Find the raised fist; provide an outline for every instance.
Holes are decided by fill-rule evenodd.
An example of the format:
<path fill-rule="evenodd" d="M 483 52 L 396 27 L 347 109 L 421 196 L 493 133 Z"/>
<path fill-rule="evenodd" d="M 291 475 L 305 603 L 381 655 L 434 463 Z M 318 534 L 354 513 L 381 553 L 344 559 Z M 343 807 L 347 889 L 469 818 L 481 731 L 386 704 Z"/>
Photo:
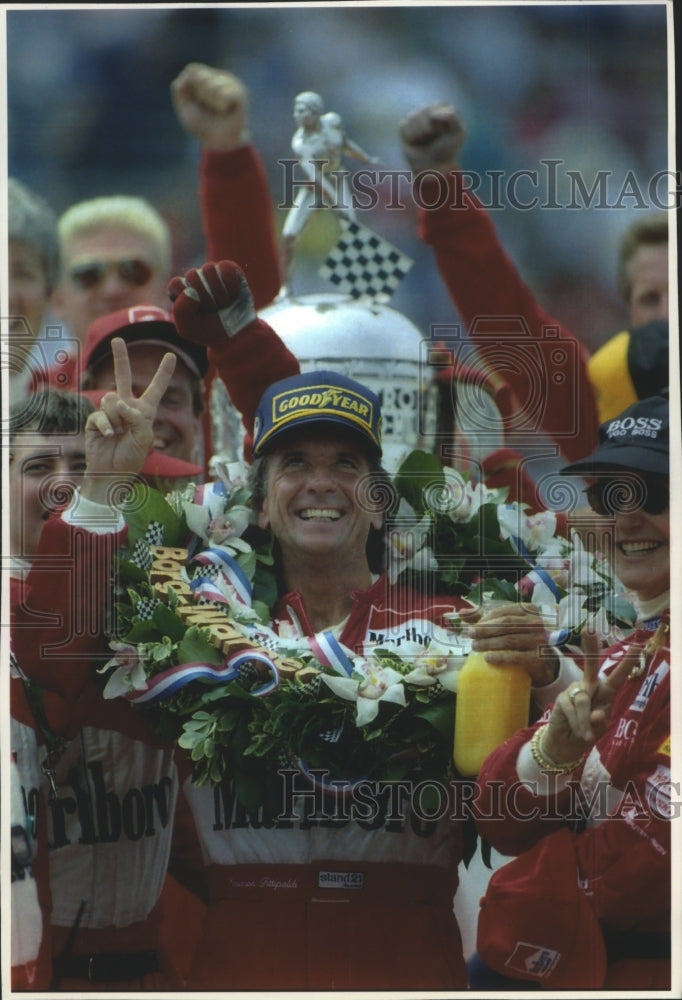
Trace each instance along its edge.
<path fill-rule="evenodd" d="M 256 316 L 252 295 L 243 273 L 237 265 L 229 260 L 216 263 L 207 263 L 198 269 L 192 269 L 185 273 L 184 277 L 176 276 L 170 282 L 167 289 L 176 326 L 181 336 L 189 340 L 207 347 L 219 347 L 254 321 Z"/>
<path fill-rule="evenodd" d="M 447 171 L 455 167 L 466 137 L 466 129 L 461 119 L 453 107 L 442 102 L 423 108 L 408 115 L 399 125 L 399 132 L 406 159 L 413 172 L 421 172 L 427 170 Z"/>
<path fill-rule="evenodd" d="M 230 150 L 249 141 L 247 124 L 248 108 L 248 92 L 240 80 L 230 72 L 198 63 L 189 63 L 171 84 L 171 98 L 178 119 L 185 130 L 200 140 L 207 149 L 222 151 Z"/>

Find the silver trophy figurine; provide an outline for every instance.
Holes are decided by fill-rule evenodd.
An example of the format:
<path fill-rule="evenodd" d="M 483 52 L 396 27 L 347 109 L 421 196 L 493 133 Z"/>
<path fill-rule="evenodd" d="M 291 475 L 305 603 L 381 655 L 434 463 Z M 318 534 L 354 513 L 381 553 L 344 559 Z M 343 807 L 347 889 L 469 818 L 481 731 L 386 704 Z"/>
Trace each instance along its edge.
<path fill-rule="evenodd" d="M 319 208 L 333 209 L 342 219 L 353 222 L 356 218 L 347 173 L 340 170 L 343 156 L 348 156 L 367 164 L 377 164 L 379 159 L 371 156 L 347 137 L 341 117 L 335 112 L 324 112 L 324 102 L 320 95 L 310 90 L 297 95 L 294 101 L 293 115 L 297 128 L 292 138 L 291 147 L 305 176 L 309 179 L 310 184 L 299 188 L 283 227 L 281 248 L 283 288 L 279 296 L 286 297 L 294 264 L 294 245 L 315 210 Z"/>

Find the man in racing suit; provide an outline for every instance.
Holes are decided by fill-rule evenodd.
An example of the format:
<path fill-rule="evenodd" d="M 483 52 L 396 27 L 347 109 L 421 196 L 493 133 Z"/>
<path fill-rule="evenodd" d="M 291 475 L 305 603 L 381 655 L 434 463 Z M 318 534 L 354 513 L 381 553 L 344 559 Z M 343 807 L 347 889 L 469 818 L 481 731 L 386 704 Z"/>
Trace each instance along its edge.
<path fill-rule="evenodd" d="M 352 804 L 337 801 L 334 816 L 320 809 L 317 793 L 302 773 L 294 772 L 286 789 L 282 814 L 249 813 L 236 801 L 229 777 L 216 788 L 184 784 L 203 850 L 209 903 L 188 985 L 189 989 L 297 989 L 464 988 L 466 981 L 461 942 L 452 904 L 462 852 L 461 821 L 453 817 L 451 805 L 435 818 L 424 818 L 410 800 L 409 789 L 397 790 L 394 802 L 380 796 L 371 817 L 353 813 Z M 253 482 L 259 526 L 271 528 L 276 538 L 282 579 L 281 597 L 273 612 L 272 628 L 294 630 L 320 654 L 325 643 L 356 652 L 372 645 L 428 644 L 444 614 L 459 606 L 458 599 L 427 597 L 392 585 L 367 553 L 381 536 L 383 514 L 360 503 L 354 490 L 361 475 L 380 472 L 379 406 L 376 396 L 360 384 L 334 372 L 314 372 L 279 381 L 265 393 L 255 417 Z M 342 401 L 306 411 L 306 400 L 321 398 L 331 386 L 326 398 Z M 284 421 L 273 418 L 275 400 L 288 399 Z M 357 404 L 356 412 L 343 408 L 343 400 Z"/>

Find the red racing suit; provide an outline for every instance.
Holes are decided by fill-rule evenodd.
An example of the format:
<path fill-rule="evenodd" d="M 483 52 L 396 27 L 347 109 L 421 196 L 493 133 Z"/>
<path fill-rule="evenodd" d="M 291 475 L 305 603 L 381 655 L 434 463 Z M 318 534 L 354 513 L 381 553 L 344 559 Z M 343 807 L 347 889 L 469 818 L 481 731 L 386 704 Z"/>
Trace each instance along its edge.
<path fill-rule="evenodd" d="M 461 825 L 448 808 L 439 818 L 426 819 L 414 809 L 409 795 L 392 806 L 384 797 L 370 821 L 357 812 L 351 800 L 335 800 L 333 816 L 315 804 L 316 792 L 297 774 L 279 816 L 247 812 L 236 800 L 230 779 L 213 788 L 185 785 L 203 850 L 210 900 L 188 989 L 455 989 L 467 986 L 460 937 L 453 911 L 453 896 L 457 886 L 457 867 L 462 855 Z M 430 600 L 388 585 L 383 575 L 367 591 L 354 593 L 354 605 L 339 638 L 348 648 L 360 650 L 367 643 L 398 646 L 403 642 L 428 642 L 441 615 L 457 606 L 457 599 Z M 299 624 L 306 635 L 313 635 L 299 593 L 283 596 L 273 617 Z"/>
<path fill-rule="evenodd" d="M 557 446 L 562 457 L 573 462 L 591 451 L 595 445 L 599 421 L 595 397 L 587 372 L 587 353 L 576 337 L 557 320 L 540 307 L 499 242 L 492 221 L 473 192 L 465 187 L 465 175 L 457 169 L 445 175 L 420 180 L 420 206 L 418 217 L 418 234 L 433 250 L 439 271 L 484 367 L 503 376 L 517 402 L 502 416 L 509 419 L 508 427 L 545 433 Z M 487 459 L 494 467 L 494 456 Z"/>
<path fill-rule="evenodd" d="M 542 772 L 530 754 L 529 738 L 533 730 L 523 730 L 491 753 L 478 776 L 475 815 L 479 833 L 503 854 L 519 856 L 495 872 L 482 903 L 477 947 L 484 962 L 499 972 L 517 979 L 534 979 L 547 988 L 592 988 L 665 989 L 670 970 L 670 875 L 671 796 L 670 761 L 670 649 L 667 643 L 648 655 L 644 672 L 625 681 L 614 701 L 606 733 L 597 741 L 579 770 L 559 777 Z M 608 674 L 626 653 L 631 642 L 646 642 L 653 633 L 643 629 L 605 653 L 601 670 Z M 533 945 L 533 959 L 542 956 L 535 975 L 528 975 L 528 947 Z"/>
<path fill-rule="evenodd" d="M 24 793 L 28 801 L 39 802 L 37 824 L 47 839 L 52 906 L 51 941 L 53 962 L 60 975 L 59 990 L 92 989 L 180 988 L 183 955 L 165 955 L 160 945 L 162 897 L 180 783 L 174 751 L 157 738 L 143 718 L 121 699 L 104 701 L 92 679 L 93 668 L 112 657 L 102 638 L 113 552 L 123 541 L 123 532 L 94 533 L 54 515 L 46 522 L 26 581 L 11 580 L 12 638 L 18 664 L 26 676 L 40 687 L 40 713 L 23 712 L 25 726 L 41 741 L 45 728 L 50 739 L 65 741 L 53 763 L 54 793 L 36 768 Z M 80 910 L 76 934 L 63 954 Z"/>
<path fill-rule="evenodd" d="M 273 301 L 279 290 L 281 281 L 272 202 L 262 161 L 253 146 L 245 145 L 227 152 L 203 151 L 200 163 L 199 184 L 199 200 L 208 261 L 230 260 L 238 264 L 245 276 L 253 297 L 256 310 L 263 309 Z"/>

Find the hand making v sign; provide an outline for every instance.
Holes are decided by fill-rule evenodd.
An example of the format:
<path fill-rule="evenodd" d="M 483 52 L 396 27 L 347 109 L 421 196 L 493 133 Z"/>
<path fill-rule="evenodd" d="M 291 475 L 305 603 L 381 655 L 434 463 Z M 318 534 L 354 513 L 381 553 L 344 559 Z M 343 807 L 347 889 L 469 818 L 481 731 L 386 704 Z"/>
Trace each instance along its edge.
<path fill-rule="evenodd" d="M 86 468 L 80 494 L 91 500 L 106 503 L 113 473 L 119 481 L 122 476 L 139 474 L 151 447 L 153 439 L 153 422 L 160 402 L 168 386 L 176 364 L 176 356 L 170 352 L 164 355 L 154 376 L 142 395 L 138 399 L 133 395 L 131 370 L 126 346 L 122 338 L 115 338 L 112 342 L 116 390 L 103 396 L 99 409 L 89 416 L 85 429 Z"/>
<path fill-rule="evenodd" d="M 613 701 L 639 659 L 642 649 L 640 645 L 633 645 L 622 659 L 606 677 L 599 678 L 600 660 L 600 643 L 598 635 L 594 631 L 584 630 L 582 636 L 584 656 L 583 679 L 572 684 L 558 696 L 543 736 L 543 748 L 552 760 L 557 763 L 572 760 L 587 752 L 594 743 L 605 731 Z"/>

